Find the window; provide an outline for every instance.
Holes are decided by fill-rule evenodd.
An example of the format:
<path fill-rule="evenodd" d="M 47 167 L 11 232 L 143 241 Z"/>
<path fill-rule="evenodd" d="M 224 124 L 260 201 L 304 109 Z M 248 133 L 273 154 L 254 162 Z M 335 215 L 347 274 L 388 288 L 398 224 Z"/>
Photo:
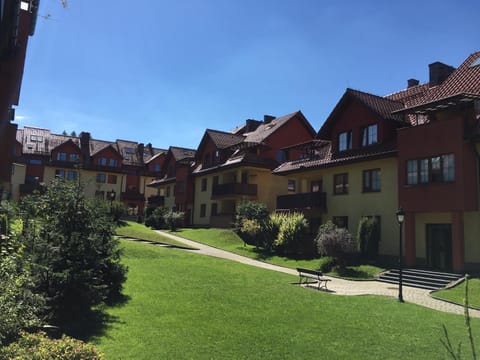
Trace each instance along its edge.
<path fill-rule="evenodd" d="M 55 172 L 55 178 L 59 178 L 64 179 L 65 177 L 65 170 L 61 169 L 56 169 Z"/>
<path fill-rule="evenodd" d="M 420 169 L 419 173 L 420 177 L 419 182 L 422 183 L 428 183 L 429 181 L 429 163 L 428 159 L 421 159 L 423 160 L 419 160 Z"/>
<path fill-rule="evenodd" d="M 333 216 L 332 221 L 337 227 L 342 228 L 348 229 L 348 216 Z"/>
<path fill-rule="evenodd" d="M 334 194 L 337 195 L 344 194 L 348 194 L 348 190 L 349 186 L 348 181 L 348 173 L 341 173 L 343 174 L 338 174 L 334 175 Z"/>
<path fill-rule="evenodd" d="M 31 165 L 42 165 L 42 161 L 39 159 L 29 159 L 28 162 Z"/>
<path fill-rule="evenodd" d="M 131 155 L 135 154 L 135 149 L 131 147 L 125 147 L 124 150 L 126 154 L 133 154 Z"/>
<path fill-rule="evenodd" d="M 321 180 L 319 181 L 312 181 L 311 184 L 311 192 L 320 192 L 322 189 L 322 182 Z"/>
<path fill-rule="evenodd" d="M 217 216 L 218 211 L 218 207 L 217 203 L 212 203 L 211 206 L 211 216 Z"/>
<path fill-rule="evenodd" d="M 103 200 L 104 198 L 105 200 L 105 193 L 106 192 L 97 190 L 96 192 L 95 190 L 95 198 Z"/>
<path fill-rule="evenodd" d="M 428 158 L 417 160 L 407 160 L 407 184 L 409 185 L 435 183 L 455 182 L 455 161 L 454 154 L 444 154 L 446 155 L 435 156 Z"/>
<path fill-rule="evenodd" d="M 96 180 L 97 183 L 105 183 L 106 181 L 106 174 L 102 173 L 97 173 Z"/>
<path fill-rule="evenodd" d="M 339 134 L 338 139 L 338 144 L 339 142 L 338 149 L 339 151 L 343 151 L 347 150 L 352 149 L 352 131 L 347 131 Z"/>
<path fill-rule="evenodd" d="M 28 184 L 38 184 L 40 182 L 40 178 L 36 176 L 27 175 L 25 179 L 25 183 Z"/>
<path fill-rule="evenodd" d="M 30 141 L 33 142 L 43 142 L 43 136 L 35 135 L 30 135 Z"/>
<path fill-rule="evenodd" d="M 455 162 L 454 155 L 452 154 L 442 155 L 443 171 L 443 181 L 448 182 L 453 182 L 455 179 Z"/>
<path fill-rule="evenodd" d="M 72 162 L 78 162 L 79 160 L 79 155 L 77 154 L 69 154 L 69 161 Z"/>
<path fill-rule="evenodd" d="M 116 184 L 117 182 L 117 176 L 115 175 L 110 175 L 112 174 L 108 175 L 108 184 Z"/>
<path fill-rule="evenodd" d="M 67 159 L 67 154 L 64 152 L 58 152 L 57 155 L 57 160 L 60 161 L 66 161 Z"/>
<path fill-rule="evenodd" d="M 205 217 L 206 215 L 206 204 L 201 204 L 200 207 L 200 217 Z"/>
<path fill-rule="evenodd" d="M 178 181 L 176 185 L 176 192 L 179 193 L 185 193 L 185 182 L 183 181 Z"/>
<path fill-rule="evenodd" d="M 408 160 L 407 163 L 407 184 L 409 185 L 413 185 L 418 183 L 418 177 L 417 160 Z"/>
<path fill-rule="evenodd" d="M 117 159 L 109 159 L 109 166 L 112 167 L 116 167 L 118 166 L 118 162 Z"/>
<path fill-rule="evenodd" d="M 69 180 L 73 181 L 78 179 L 78 173 L 77 171 L 69 170 L 67 173 L 67 180 Z"/>
<path fill-rule="evenodd" d="M 292 179 L 290 179 L 288 180 L 288 184 L 287 188 L 289 192 L 290 191 L 295 192 L 296 190 L 296 181 Z"/>
<path fill-rule="evenodd" d="M 203 192 L 207 190 L 207 178 L 203 178 L 201 181 L 201 191 Z"/>
<path fill-rule="evenodd" d="M 376 124 L 368 126 L 362 129 L 362 146 L 367 146 L 372 145 L 377 143 L 377 126 Z"/>
<path fill-rule="evenodd" d="M 277 152 L 276 160 L 280 163 L 287 161 L 287 154 L 285 150 L 279 149 Z"/>
<path fill-rule="evenodd" d="M 98 165 L 105 166 L 107 165 L 107 159 L 103 157 L 99 157 L 101 158 L 98 158 Z"/>
<path fill-rule="evenodd" d="M 380 169 L 374 169 L 370 170 L 367 170 L 363 171 L 363 192 L 379 192 L 381 189 L 381 182 L 380 177 L 381 173 Z"/>
<path fill-rule="evenodd" d="M 153 164 L 153 171 L 156 172 L 160 172 L 161 170 L 161 165 L 159 164 Z"/>

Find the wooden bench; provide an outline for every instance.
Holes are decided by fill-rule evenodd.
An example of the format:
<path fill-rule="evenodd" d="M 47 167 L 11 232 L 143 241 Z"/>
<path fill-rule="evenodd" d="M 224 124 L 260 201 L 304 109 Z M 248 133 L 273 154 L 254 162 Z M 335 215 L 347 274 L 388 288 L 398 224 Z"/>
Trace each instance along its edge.
<path fill-rule="evenodd" d="M 308 284 L 309 279 L 311 279 L 315 280 L 318 284 L 318 288 L 319 290 L 323 288 L 323 289 L 327 290 L 327 284 L 330 279 L 324 278 L 322 277 L 323 273 L 320 271 L 313 270 L 301 268 L 297 268 L 297 270 L 299 274 L 300 280 L 300 284 Z"/>

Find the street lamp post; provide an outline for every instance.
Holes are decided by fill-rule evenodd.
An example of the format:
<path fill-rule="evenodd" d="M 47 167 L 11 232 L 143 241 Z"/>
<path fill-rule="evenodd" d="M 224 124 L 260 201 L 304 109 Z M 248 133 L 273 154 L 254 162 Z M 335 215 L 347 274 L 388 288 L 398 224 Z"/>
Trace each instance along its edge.
<path fill-rule="evenodd" d="M 116 196 L 116 192 L 113 190 L 110 191 L 112 192 L 108 192 L 108 196 L 110 201 L 110 211 L 112 214 L 113 210 L 112 208 L 113 206 L 113 201 L 114 201 Z"/>
<path fill-rule="evenodd" d="M 399 208 L 396 213 L 397 220 L 399 224 L 399 288 L 398 301 L 400 302 L 404 302 L 403 297 L 402 289 L 403 273 L 403 252 L 402 235 L 403 225 L 405 218 L 405 213 L 403 209 Z"/>

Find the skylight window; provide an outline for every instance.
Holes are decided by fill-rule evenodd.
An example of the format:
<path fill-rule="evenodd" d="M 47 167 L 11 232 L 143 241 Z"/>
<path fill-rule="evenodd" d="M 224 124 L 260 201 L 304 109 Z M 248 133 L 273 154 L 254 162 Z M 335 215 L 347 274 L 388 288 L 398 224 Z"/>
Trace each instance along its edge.
<path fill-rule="evenodd" d="M 478 56 L 470 65 L 469 67 L 473 67 L 478 66 L 480 65 L 480 56 Z"/>
<path fill-rule="evenodd" d="M 131 147 L 125 147 L 125 149 L 124 149 L 126 154 L 135 154 L 135 149 Z"/>

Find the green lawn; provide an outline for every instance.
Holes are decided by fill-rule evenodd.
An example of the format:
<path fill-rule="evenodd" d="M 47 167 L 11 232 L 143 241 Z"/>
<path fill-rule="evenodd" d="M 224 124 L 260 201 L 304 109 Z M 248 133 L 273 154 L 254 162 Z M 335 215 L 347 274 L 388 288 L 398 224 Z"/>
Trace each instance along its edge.
<path fill-rule="evenodd" d="M 171 233 L 183 237 L 245 256 L 273 264 L 291 268 L 300 267 L 314 269 L 319 269 L 322 260 L 318 258 L 312 259 L 294 259 L 273 254 L 266 253 L 250 245 L 245 245 L 242 239 L 230 229 L 204 228 L 185 228 Z M 357 266 L 347 267 L 346 271 L 342 273 L 332 272 L 330 275 L 353 279 L 372 279 L 376 275 L 385 270 L 379 267 L 368 265 Z"/>
<path fill-rule="evenodd" d="M 440 291 L 433 293 L 434 297 L 450 301 L 464 306 L 465 292 L 465 282 L 462 283 L 450 289 Z M 476 278 L 468 280 L 468 291 L 469 305 L 480 309 L 480 279 Z"/>
<path fill-rule="evenodd" d="M 296 286 L 297 277 L 175 249 L 159 248 L 145 244 L 123 241 L 124 263 L 130 268 L 125 286 L 126 303 L 106 309 L 104 330 L 91 340 L 110 359 L 402 359 L 434 359 L 447 358 L 440 343 L 443 323 L 447 326 L 455 343 L 466 340 L 463 317 L 439 312 L 407 303 L 399 303 L 393 298 L 369 296 L 339 296 Z M 480 322 L 475 319 L 472 324 L 475 332 L 480 326 Z"/>
<path fill-rule="evenodd" d="M 165 236 L 164 236 L 144 225 L 136 222 L 127 221 L 121 223 L 116 229 L 116 234 L 136 238 L 158 242 L 173 245 L 185 247 L 183 243 L 178 242 Z"/>

